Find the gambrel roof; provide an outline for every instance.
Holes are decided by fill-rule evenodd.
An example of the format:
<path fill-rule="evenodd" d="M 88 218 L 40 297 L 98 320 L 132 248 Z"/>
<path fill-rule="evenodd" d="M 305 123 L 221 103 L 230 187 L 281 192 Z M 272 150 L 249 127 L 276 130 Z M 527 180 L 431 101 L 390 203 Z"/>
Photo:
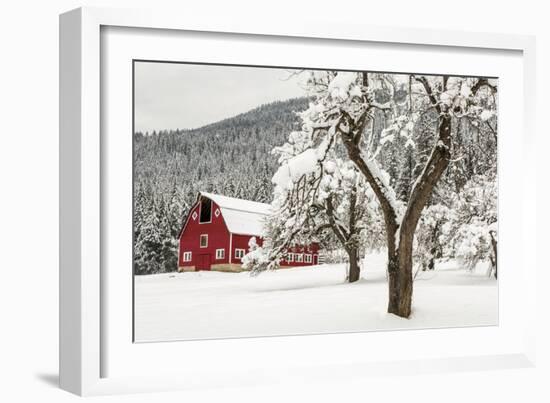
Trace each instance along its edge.
<path fill-rule="evenodd" d="M 229 231 L 234 234 L 261 236 L 263 235 L 263 227 L 266 216 L 270 214 L 271 207 L 269 204 L 234 198 L 216 194 L 204 192 L 200 192 L 198 196 L 197 201 L 203 196 L 211 200 L 219 206 L 222 215 Z"/>

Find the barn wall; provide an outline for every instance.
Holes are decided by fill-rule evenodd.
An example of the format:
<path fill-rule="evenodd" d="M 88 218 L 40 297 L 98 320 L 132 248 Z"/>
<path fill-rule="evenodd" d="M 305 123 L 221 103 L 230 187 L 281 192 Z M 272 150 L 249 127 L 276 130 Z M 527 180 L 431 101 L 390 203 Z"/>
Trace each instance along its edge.
<path fill-rule="evenodd" d="M 314 262 L 318 261 L 319 245 L 314 243 L 306 247 L 297 246 L 289 249 L 289 253 L 293 253 L 310 254 L 312 255 L 312 263 L 305 263 L 305 256 L 302 262 L 295 262 L 297 261 L 289 262 L 284 259 L 281 263 L 281 267 L 295 267 L 310 266 L 314 265 Z M 316 257 L 314 260 L 314 255 Z"/>
<path fill-rule="evenodd" d="M 295 267 L 310 266 L 314 264 L 313 255 L 316 255 L 318 258 L 319 248 L 318 244 L 313 244 L 307 247 L 295 247 L 291 248 L 289 252 L 296 253 L 312 254 L 312 263 L 300 262 L 288 262 L 284 260 L 281 263 L 281 267 Z M 234 249 L 244 249 L 245 253 L 248 252 L 249 246 L 248 246 L 251 236 L 249 235 L 241 235 L 233 234 L 233 252 L 231 256 L 232 260 L 230 261 L 235 264 L 241 264 L 240 259 L 236 259 Z M 256 243 L 260 246 L 264 243 L 261 237 L 256 237 Z"/>
<path fill-rule="evenodd" d="M 199 255 L 210 255 L 210 265 L 229 264 L 228 258 L 229 246 L 229 234 L 221 213 L 216 217 L 215 213 L 219 208 L 216 203 L 212 202 L 212 219 L 210 223 L 199 223 L 199 215 L 200 203 L 196 203 L 190 212 L 187 223 L 180 237 L 179 260 L 179 271 L 196 269 L 200 266 Z M 200 248 L 200 234 L 208 234 L 208 246 L 205 248 Z M 215 253 L 217 249 L 221 249 L 225 249 L 225 259 L 216 259 Z M 192 252 L 192 262 L 183 262 L 183 253 L 188 251 Z M 196 218 L 193 220 L 193 213 L 196 213 Z"/>
<path fill-rule="evenodd" d="M 232 250 L 231 259 L 231 263 L 236 264 L 241 264 L 241 259 L 235 258 L 235 249 L 245 249 L 245 254 L 248 253 L 249 247 L 249 242 L 252 236 L 248 235 L 233 234 Z M 263 245 L 260 237 L 256 237 L 256 241 L 259 246 Z"/>

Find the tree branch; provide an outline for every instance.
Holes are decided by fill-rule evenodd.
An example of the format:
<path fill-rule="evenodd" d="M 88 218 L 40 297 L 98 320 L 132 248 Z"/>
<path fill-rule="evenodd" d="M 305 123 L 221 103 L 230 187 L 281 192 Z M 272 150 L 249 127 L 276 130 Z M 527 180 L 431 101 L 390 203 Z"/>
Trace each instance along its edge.
<path fill-rule="evenodd" d="M 419 77 L 415 77 L 415 80 L 421 83 L 423 86 L 428 96 L 431 103 L 435 108 L 438 113 L 441 113 L 441 107 L 437 100 L 427 79 L 423 76 Z"/>
<path fill-rule="evenodd" d="M 389 190 L 383 182 L 374 175 L 366 161 L 362 158 L 361 151 L 358 145 L 354 142 L 352 137 L 349 132 L 338 130 L 340 123 L 338 123 L 337 128 L 350 159 L 365 177 L 372 188 L 379 202 L 383 212 L 387 230 L 388 248 L 395 249 L 395 234 L 399 226 L 397 212 L 389 198 L 386 195 Z M 349 115 L 343 114 L 341 119 L 348 119 L 347 126 L 353 125 L 353 121 Z"/>
<path fill-rule="evenodd" d="M 423 210 L 437 182 L 448 165 L 450 161 L 451 135 L 451 115 L 447 112 L 440 115 L 438 139 L 432 150 L 430 157 L 425 166 L 423 171 L 413 186 L 405 214 L 404 214 L 400 231 L 400 246 L 405 246 L 401 252 L 405 256 L 411 255 L 407 249 L 412 249 L 412 243 L 416 226 Z"/>
<path fill-rule="evenodd" d="M 497 87 L 490 84 L 488 79 L 486 78 L 479 78 L 475 85 L 471 87 L 471 91 L 475 96 L 481 87 L 486 86 L 490 88 L 493 94 L 497 92 Z"/>
<path fill-rule="evenodd" d="M 335 234 L 342 244 L 346 247 L 348 238 L 345 233 L 342 232 L 342 228 L 336 222 L 334 215 L 334 208 L 332 202 L 332 196 L 329 196 L 326 201 L 327 207 L 326 212 L 329 219 L 329 223 Z"/>

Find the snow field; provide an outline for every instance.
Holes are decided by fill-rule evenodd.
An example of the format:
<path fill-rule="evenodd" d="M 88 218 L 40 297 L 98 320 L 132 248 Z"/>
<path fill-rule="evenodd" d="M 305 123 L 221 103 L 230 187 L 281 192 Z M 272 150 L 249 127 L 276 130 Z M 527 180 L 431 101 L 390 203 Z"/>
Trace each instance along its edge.
<path fill-rule="evenodd" d="M 485 264 L 479 265 L 474 273 L 461 269 L 455 261 L 439 264 L 435 271 L 419 273 L 415 281 L 413 300 L 413 313 L 408 320 L 386 313 L 387 287 L 385 272 L 385 258 L 383 254 L 372 254 L 364 260 L 361 280 L 353 284 L 345 283 L 346 264 L 336 264 L 271 271 L 252 278 L 249 273 L 195 272 L 135 276 L 135 337 L 137 342 L 305 334 L 309 334 L 384 330 L 493 325 L 498 324 L 498 287 L 495 278 L 487 278 Z"/>

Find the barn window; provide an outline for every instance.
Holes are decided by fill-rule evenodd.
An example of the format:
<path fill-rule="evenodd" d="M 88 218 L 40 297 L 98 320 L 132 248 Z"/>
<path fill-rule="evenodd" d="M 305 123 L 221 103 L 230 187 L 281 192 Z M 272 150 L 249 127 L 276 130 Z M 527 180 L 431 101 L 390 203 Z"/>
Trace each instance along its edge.
<path fill-rule="evenodd" d="M 216 259 L 224 259 L 225 255 L 225 249 L 216 249 Z"/>
<path fill-rule="evenodd" d="M 244 249 L 235 249 L 235 258 L 238 259 L 242 259 L 244 257 L 245 251 Z"/>
<path fill-rule="evenodd" d="M 294 260 L 294 255 L 293 253 L 289 253 L 287 259 L 288 262 L 293 262 Z"/>
<path fill-rule="evenodd" d="M 305 257 L 305 262 L 308 263 L 312 263 L 312 255 L 310 254 L 306 254 Z"/>
<path fill-rule="evenodd" d="M 206 248 L 208 245 L 208 235 L 206 234 L 201 234 L 200 237 L 200 247 L 202 248 Z"/>
<path fill-rule="evenodd" d="M 192 252 L 188 251 L 190 252 L 183 252 L 183 261 L 186 262 L 190 262 L 192 259 Z"/>
<path fill-rule="evenodd" d="M 303 254 L 295 254 L 296 263 L 297 262 L 303 262 Z"/>
<path fill-rule="evenodd" d="M 211 222 L 212 204 L 211 200 L 203 197 L 202 199 L 201 197 L 200 212 L 200 216 L 199 223 L 207 223 Z"/>

